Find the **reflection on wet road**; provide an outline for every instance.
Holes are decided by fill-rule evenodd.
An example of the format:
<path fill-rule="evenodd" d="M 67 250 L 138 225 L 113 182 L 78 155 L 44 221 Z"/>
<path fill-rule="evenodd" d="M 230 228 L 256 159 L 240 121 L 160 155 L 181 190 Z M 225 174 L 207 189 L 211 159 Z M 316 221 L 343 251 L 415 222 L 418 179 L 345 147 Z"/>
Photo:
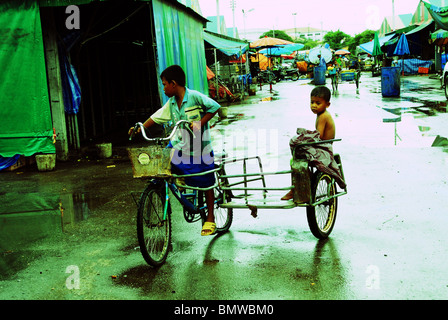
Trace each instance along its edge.
<path fill-rule="evenodd" d="M 10 192 L 1 194 L 2 204 L 0 211 L 0 252 L 5 260 L 0 264 L 0 275 L 7 276 L 15 273 L 19 269 L 25 268 L 26 264 L 19 263 L 22 255 L 21 251 L 25 250 L 35 242 L 64 232 L 64 229 L 74 224 L 86 219 L 91 215 L 91 211 L 90 207 L 95 208 L 95 203 L 87 193 L 58 194 L 44 193 L 27 193 Z M 16 266 L 14 269 L 10 266 Z"/>

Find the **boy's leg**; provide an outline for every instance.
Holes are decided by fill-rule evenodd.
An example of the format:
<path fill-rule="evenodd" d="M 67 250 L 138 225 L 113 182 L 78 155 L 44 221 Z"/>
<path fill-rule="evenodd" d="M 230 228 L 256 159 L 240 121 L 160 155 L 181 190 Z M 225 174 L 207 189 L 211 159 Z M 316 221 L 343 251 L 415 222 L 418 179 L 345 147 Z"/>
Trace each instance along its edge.
<path fill-rule="evenodd" d="M 205 192 L 206 203 L 208 210 L 208 214 L 201 233 L 203 235 L 209 235 L 214 233 L 215 229 L 216 228 L 210 229 L 206 228 L 205 225 L 208 222 L 213 223 L 215 222 L 214 211 L 214 204 L 215 198 L 213 189 L 210 190 L 206 191 Z"/>
<path fill-rule="evenodd" d="M 205 192 L 206 202 L 208 210 L 208 215 L 206 219 L 206 221 L 210 222 L 214 222 L 214 203 L 215 199 L 214 194 L 214 190 L 212 189 Z"/>

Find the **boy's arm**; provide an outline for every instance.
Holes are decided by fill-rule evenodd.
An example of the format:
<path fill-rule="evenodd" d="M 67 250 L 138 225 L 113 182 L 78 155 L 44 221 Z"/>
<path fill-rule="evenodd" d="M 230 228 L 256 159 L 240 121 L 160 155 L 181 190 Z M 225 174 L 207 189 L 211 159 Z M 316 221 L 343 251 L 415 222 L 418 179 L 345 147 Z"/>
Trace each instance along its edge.
<path fill-rule="evenodd" d="M 151 126 L 156 123 L 158 124 L 162 124 L 170 120 L 171 120 L 170 103 L 169 99 L 163 107 L 162 107 L 152 114 L 143 124 L 145 128 L 149 128 Z"/>
<path fill-rule="evenodd" d="M 326 125 L 327 120 L 323 113 L 322 114 L 318 116 L 316 120 L 316 129 L 320 134 L 320 138 L 323 139 Z"/>
<path fill-rule="evenodd" d="M 206 123 L 216 115 L 217 111 L 216 111 L 212 113 L 209 112 L 204 115 L 204 117 L 202 117 L 200 122 L 199 121 L 191 123 L 191 129 L 194 131 L 196 131 L 200 129 L 205 126 Z M 199 128 L 199 123 L 200 123 L 200 127 Z"/>
<path fill-rule="evenodd" d="M 202 117 L 200 122 L 201 128 L 205 126 L 208 122 L 211 119 L 215 116 L 221 106 L 214 100 L 209 97 L 205 95 L 200 93 L 196 93 L 195 98 L 197 103 L 203 107 L 205 112 L 206 112 L 204 116 Z M 197 130 L 198 128 L 192 125 L 192 129 Z"/>

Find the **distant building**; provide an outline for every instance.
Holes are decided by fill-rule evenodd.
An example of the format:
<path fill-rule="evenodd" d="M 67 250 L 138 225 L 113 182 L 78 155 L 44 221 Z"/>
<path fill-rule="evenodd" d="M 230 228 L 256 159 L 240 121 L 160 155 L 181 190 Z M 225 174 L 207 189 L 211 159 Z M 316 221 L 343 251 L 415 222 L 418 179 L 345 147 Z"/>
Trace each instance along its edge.
<path fill-rule="evenodd" d="M 251 29 L 247 29 L 241 36 L 242 39 L 245 39 L 249 41 L 250 42 L 252 42 L 259 39 L 264 33 L 270 30 L 271 29 L 265 28 L 249 28 Z"/>
<path fill-rule="evenodd" d="M 327 31 L 311 27 L 303 27 L 299 28 L 291 28 L 283 30 L 286 33 L 294 39 L 299 38 L 303 38 L 310 39 L 316 41 L 323 41 L 324 36 L 327 34 Z"/>

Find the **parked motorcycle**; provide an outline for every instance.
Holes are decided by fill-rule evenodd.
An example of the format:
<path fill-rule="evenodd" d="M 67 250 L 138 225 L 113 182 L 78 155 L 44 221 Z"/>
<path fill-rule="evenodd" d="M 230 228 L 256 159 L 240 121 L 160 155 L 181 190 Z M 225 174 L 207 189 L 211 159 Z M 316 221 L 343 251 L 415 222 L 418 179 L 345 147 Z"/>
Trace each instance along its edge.
<path fill-rule="evenodd" d="M 270 83 L 273 81 L 275 81 L 275 76 L 273 72 L 269 70 L 260 70 L 260 71 L 257 76 L 259 82 L 262 83 Z"/>
<path fill-rule="evenodd" d="M 282 65 L 284 66 L 280 66 L 277 70 L 274 70 L 274 73 L 276 81 L 278 81 L 290 79 L 296 82 L 299 78 L 299 70 L 295 67 L 292 65 Z"/>
<path fill-rule="evenodd" d="M 299 71 L 298 69 L 293 67 L 294 66 L 281 66 L 277 68 L 275 68 L 271 71 L 272 70 L 260 70 L 260 71 L 257 76 L 260 82 L 262 83 L 266 83 L 277 82 L 283 80 L 291 79 L 291 80 L 295 81 L 299 79 Z"/>

